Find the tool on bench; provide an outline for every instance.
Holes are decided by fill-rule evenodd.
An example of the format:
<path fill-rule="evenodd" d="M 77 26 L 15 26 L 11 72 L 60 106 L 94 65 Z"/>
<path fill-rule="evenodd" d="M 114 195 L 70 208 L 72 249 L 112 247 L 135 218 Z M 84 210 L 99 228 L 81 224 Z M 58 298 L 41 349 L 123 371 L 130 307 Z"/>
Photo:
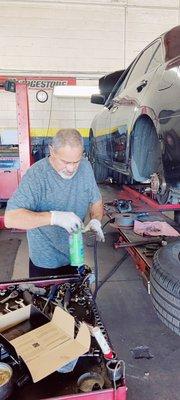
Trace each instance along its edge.
<path fill-rule="evenodd" d="M 9 307 L 9 303 L 7 302 L 5 305 L 4 312 L 7 312 L 5 313 L 10 312 L 12 311 Z"/>
<path fill-rule="evenodd" d="M 141 246 L 145 245 L 144 246 L 152 244 L 165 246 L 166 244 L 167 246 L 167 242 L 161 238 L 160 239 L 156 237 L 156 238 L 141 240 L 142 241 L 126 242 L 118 243 L 118 248 L 134 247 Z"/>
<path fill-rule="evenodd" d="M 23 292 L 27 291 L 36 295 L 42 296 L 46 294 L 46 289 L 44 288 L 35 286 L 33 283 L 21 283 L 19 286 L 19 290 L 23 291 Z"/>
<path fill-rule="evenodd" d="M 144 222 L 149 220 L 149 213 L 147 212 L 138 212 L 140 213 L 136 213 L 136 218 L 135 219 L 141 222 Z"/>
<path fill-rule="evenodd" d="M 2 297 L 6 294 L 7 290 L 5 289 L 2 290 L 1 288 L 0 293 L 0 297 Z"/>
<path fill-rule="evenodd" d="M 58 290 L 59 285 L 57 283 L 56 285 L 52 285 L 50 289 L 49 294 L 48 294 L 46 302 L 43 308 L 42 312 L 44 312 L 47 306 L 51 300 L 53 300 L 56 295 L 56 294 Z"/>
<path fill-rule="evenodd" d="M 120 226 L 126 228 L 132 228 L 134 224 L 134 218 L 132 214 L 128 213 L 120 213 L 122 214 L 118 214 L 115 218 L 115 222 Z"/>
<path fill-rule="evenodd" d="M 24 290 L 23 294 L 22 295 L 24 303 L 24 304 L 28 305 L 29 304 L 33 304 L 34 296 L 34 295 L 27 290 Z"/>
<path fill-rule="evenodd" d="M 71 297 L 71 290 L 69 285 L 66 289 L 64 297 L 63 305 L 65 310 L 67 311 L 68 307 L 70 303 Z"/>
<path fill-rule="evenodd" d="M 19 296 L 17 295 L 19 294 L 18 291 L 15 290 L 13 291 L 6 297 L 0 301 L 0 304 L 2 304 L 6 303 L 9 299 L 13 299 Z"/>
<path fill-rule="evenodd" d="M 106 206 L 114 206 L 116 210 L 120 212 L 121 213 L 127 212 L 131 212 L 132 210 L 132 200 L 116 199 L 115 200 L 108 202 L 107 201 L 104 205 L 106 209 Z"/>
<path fill-rule="evenodd" d="M 131 212 L 132 210 L 132 200 L 123 200 L 119 199 L 121 200 L 116 200 L 114 205 L 116 206 L 117 210 L 121 213 L 127 212 Z"/>
<path fill-rule="evenodd" d="M 160 244 L 158 243 L 148 243 L 150 244 L 146 244 L 144 250 L 143 249 L 143 254 L 147 257 L 153 257 L 155 252 L 160 248 Z"/>
<path fill-rule="evenodd" d="M 25 305 L 23 299 L 18 299 L 20 300 L 15 300 L 15 303 L 21 307 L 24 307 Z"/>
<path fill-rule="evenodd" d="M 147 250 L 153 250 L 154 251 L 159 249 L 159 243 L 155 243 L 157 242 L 153 243 L 147 243 L 145 247 Z M 164 242 L 163 240 L 163 245 L 165 245 Z"/>

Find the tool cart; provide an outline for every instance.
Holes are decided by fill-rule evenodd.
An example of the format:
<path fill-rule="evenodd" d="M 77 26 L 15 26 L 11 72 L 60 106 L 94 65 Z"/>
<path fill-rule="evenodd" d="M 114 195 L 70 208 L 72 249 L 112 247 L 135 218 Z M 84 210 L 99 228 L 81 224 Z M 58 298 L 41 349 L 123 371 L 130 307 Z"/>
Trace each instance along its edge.
<path fill-rule="evenodd" d="M 87 266 L 81 274 L 75 268 L 74 273 L 40 280 L 34 279 L 8 282 L 0 284 L 0 380 L 2 373 L 5 378 L 5 383 L 0 382 L 0 399 L 19 400 L 23 399 L 30 400 L 42 399 L 65 400 L 70 399 L 75 400 L 88 398 L 92 400 L 99 399 L 112 400 L 110 399 L 126 400 L 125 369 L 124 360 L 118 360 L 115 352 L 112 348 L 109 338 L 100 316 L 89 284 L 91 272 Z"/>

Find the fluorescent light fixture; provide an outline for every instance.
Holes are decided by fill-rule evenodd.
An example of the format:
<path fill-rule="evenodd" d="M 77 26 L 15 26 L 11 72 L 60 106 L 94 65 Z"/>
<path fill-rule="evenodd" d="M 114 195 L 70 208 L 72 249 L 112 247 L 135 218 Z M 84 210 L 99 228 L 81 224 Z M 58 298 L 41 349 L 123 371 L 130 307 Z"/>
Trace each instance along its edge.
<path fill-rule="evenodd" d="M 74 85 L 70 86 L 62 86 L 58 85 L 54 87 L 53 95 L 59 97 L 89 97 L 93 94 L 95 94 L 99 93 L 99 87 L 95 86 L 78 86 Z"/>

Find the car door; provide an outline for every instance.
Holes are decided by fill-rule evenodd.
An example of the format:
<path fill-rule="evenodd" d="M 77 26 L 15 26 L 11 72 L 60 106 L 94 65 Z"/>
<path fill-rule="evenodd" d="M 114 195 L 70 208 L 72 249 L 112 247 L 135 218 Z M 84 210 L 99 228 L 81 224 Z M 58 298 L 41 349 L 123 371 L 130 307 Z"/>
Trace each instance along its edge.
<path fill-rule="evenodd" d="M 151 83 L 158 67 L 161 65 L 162 61 L 161 42 L 157 40 L 146 48 L 135 61 L 126 78 L 117 91 L 109 107 L 110 114 L 109 123 L 110 123 L 109 132 L 111 132 L 111 139 L 110 143 L 111 147 L 111 164 L 112 168 L 128 174 L 129 143 L 129 136 L 134 122 L 137 117 L 142 111 L 143 99 L 147 91 L 150 90 Z M 151 64 L 154 57 L 154 67 L 149 69 L 149 65 Z"/>
<path fill-rule="evenodd" d="M 108 164 L 109 160 L 109 151 L 108 151 L 110 144 L 110 136 L 109 132 L 107 128 L 108 127 L 110 126 L 110 113 L 108 109 L 109 108 L 104 107 L 101 112 L 97 115 L 93 121 L 92 126 L 91 124 L 90 134 L 94 140 L 92 140 L 92 148 L 91 145 L 91 141 L 90 144 L 90 153 L 90 158 L 91 158 L 95 157 L 97 161 L 103 164 Z"/>
<path fill-rule="evenodd" d="M 89 134 L 90 140 L 90 159 L 95 157 L 97 161 L 101 163 L 101 164 L 110 165 L 112 160 L 111 159 L 111 133 L 110 131 L 111 109 L 112 108 L 108 106 L 113 103 L 112 102 L 114 95 L 119 87 L 119 81 L 122 83 L 126 78 L 126 77 L 129 72 L 130 67 L 121 74 L 120 78 L 115 85 L 102 110 L 97 114 L 92 122 L 90 129 L 90 136 Z"/>

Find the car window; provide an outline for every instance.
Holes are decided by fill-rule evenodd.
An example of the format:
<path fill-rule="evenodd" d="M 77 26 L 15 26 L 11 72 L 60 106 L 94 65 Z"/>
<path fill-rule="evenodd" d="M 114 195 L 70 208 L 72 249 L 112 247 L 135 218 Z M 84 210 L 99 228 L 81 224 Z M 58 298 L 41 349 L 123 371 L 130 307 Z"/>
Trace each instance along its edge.
<path fill-rule="evenodd" d="M 165 34 L 164 37 L 164 41 L 165 57 L 165 61 L 168 61 L 179 56 L 180 54 L 180 42 L 179 38 L 180 34 L 180 26 L 176 26 Z"/>
<path fill-rule="evenodd" d="M 136 82 L 139 78 L 145 74 L 152 58 L 156 50 L 159 45 L 159 41 L 156 41 L 147 48 L 146 48 L 137 61 L 134 67 L 129 76 L 129 79 L 127 80 L 126 87 L 130 86 L 133 82 Z"/>
<path fill-rule="evenodd" d="M 158 65 L 162 64 L 163 59 L 162 54 L 162 49 L 160 43 L 152 58 L 150 62 L 146 71 L 147 72 L 149 72 L 156 68 Z"/>
<path fill-rule="evenodd" d="M 123 81 L 122 79 L 120 83 L 116 88 L 116 92 L 114 89 L 113 97 L 115 97 L 119 95 L 122 91 L 126 85 L 127 80 L 128 80 L 131 73 L 132 69 L 135 64 L 135 61 L 133 61 L 133 62 L 128 68 L 126 71 L 127 71 L 126 76 L 125 74 Z"/>
<path fill-rule="evenodd" d="M 120 91 L 121 91 L 124 86 L 128 76 L 129 76 L 129 71 L 131 70 L 132 64 L 132 62 L 129 66 L 124 72 L 118 81 L 115 85 L 106 102 L 107 107 L 110 104 L 114 97 L 116 97 Z"/>

